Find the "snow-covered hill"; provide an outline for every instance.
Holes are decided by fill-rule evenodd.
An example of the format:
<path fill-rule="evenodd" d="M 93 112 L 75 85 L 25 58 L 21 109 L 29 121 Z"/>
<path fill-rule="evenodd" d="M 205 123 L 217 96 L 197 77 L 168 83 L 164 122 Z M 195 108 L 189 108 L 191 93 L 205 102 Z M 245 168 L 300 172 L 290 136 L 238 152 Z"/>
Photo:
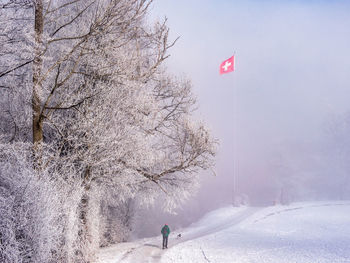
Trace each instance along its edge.
<path fill-rule="evenodd" d="M 125 243 L 100 250 L 98 263 L 105 263 L 130 262 L 134 263 L 151 262 L 167 263 L 194 262 L 203 262 L 232 263 L 236 262 L 263 263 L 278 263 L 285 262 L 308 263 L 341 263 L 350 262 L 350 202 L 315 202 L 313 203 L 298 203 L 288 206 L 278 206 L 263 208 L 239 207 L 240 208 L 228 207 L 219 209 L 208 214 L 189 228 L 172 232 L 169 241 L 169 249 L 165 250 L 160 249 L 161 237 L 139 240 L 137 242 Z M 177 239 L 177 233 L 181 233 L 182 237 Z"/>

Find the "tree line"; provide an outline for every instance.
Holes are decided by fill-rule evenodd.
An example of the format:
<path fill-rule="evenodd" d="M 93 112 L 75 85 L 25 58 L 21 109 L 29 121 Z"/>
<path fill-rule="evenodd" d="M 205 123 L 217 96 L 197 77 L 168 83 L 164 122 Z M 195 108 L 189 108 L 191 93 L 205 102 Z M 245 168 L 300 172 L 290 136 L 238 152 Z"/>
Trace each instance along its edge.
<path fill-rule="evenodd" d="M 173 76 L 167 72 L 163 62 L 169 57 L 169 50 L 177 41 L 169 41 L 169 30 L 165 19 L 151 24 L 148 11 L 153 1 L 145 0 L 0 0 L 0 112 L 0 262 L 92 262 L 99 247 L 127 240 L 136 206 L 151 204 L 157 198 L 163 198 L 164 209 L 171 210 L 191 196 L 198 185 L 198 170 L 212 168 L 217 143 L 203 123 L 194 120 L 192 114 L 196 104 L 190 80 Z"/>

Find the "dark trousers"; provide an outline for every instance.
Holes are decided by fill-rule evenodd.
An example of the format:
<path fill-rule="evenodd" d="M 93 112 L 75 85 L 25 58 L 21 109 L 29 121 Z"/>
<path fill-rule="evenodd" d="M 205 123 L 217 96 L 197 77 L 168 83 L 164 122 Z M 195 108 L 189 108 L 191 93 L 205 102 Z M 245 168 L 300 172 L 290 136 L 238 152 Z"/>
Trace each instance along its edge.
<path fill-rule="evenodd" d="M 167 248 L 168 242 L 168 236 L 163 235 L 163 248 Z"/>

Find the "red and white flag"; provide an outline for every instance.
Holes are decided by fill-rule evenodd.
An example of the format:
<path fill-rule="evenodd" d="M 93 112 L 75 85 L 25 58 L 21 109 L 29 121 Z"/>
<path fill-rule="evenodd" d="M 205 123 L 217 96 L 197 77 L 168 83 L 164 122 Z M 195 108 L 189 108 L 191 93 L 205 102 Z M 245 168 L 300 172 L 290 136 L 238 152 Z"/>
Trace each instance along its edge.
<path fill-rule="evenodd" d="M 221 63 L 220 68 L 220 74 L 224 74 L 227 73 L 234 71 L 234 56 L 232 56 L 232 57 L 228 59 Z"/>

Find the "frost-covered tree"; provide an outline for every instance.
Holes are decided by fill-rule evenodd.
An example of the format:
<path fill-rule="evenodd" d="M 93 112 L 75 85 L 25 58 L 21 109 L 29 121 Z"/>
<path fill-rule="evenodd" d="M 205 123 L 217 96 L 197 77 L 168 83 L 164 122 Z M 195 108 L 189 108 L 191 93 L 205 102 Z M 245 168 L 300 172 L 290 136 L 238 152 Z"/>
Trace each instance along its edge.
<path fill-rule="evenodd" d="M 108 228 L 106 221 L 110 212 L 120 211 L 121 237 L 108 240 L 122 240 L 131 213 L 126 213 L 132 199 L 150 205 L 160 194 L 165 197 L 165 208 L 171 209 L 190 196 L 197 184 L 197 173 L 199 169 L 206 169 L 213 165 L 212 161 L 215 151 L 215 142 L 210 136 L 204 125 L 193 121 L 191 114 L 195 101 L 191 92 L 191 84 L 188 80 L 178 79 L 169 75 L 162 65 L 173 42 L 168 41 L 169 30 L 165 21 L 150 26 L 147 20 L 147 11 L 151 1 L 139 0 L 45 0 L 0 0 L 1 32 L 0 37 L 1 51 L 0 78 L 0 108 L 3 113 L 0 118 L 1 145 L 6 152 L 17 142 L 26 142 L 24 167 L 30 170 L 30 177 L 21 171 L 19 182 L 11 181 L 11 171 L 3 175 L 20 189 L 29 177 L 52 190 L 55 201 L 61 203 L 61 209 L 48 207 L 47 225 L 50 218 L 60 223 L 50 253 L 40 256 L 31 256 L 23 262 L 35 259 L 43 262 L 58 259 L 69 262 L 89 262 L 100 244 L 105 242 L 99 239 Z M 42 195 L 35 204 L 39 207 L 47 192 L 37 191 Z M 0 162 L 9 163 L 4 154 Z M 33 209 L 33 215 L 38 216 L 41 211 Z M 8 218 L 1 215 L 1 223 Z M 6 251 L 10 244 L 0 251 Z M 37 248 L 34 242 L 29 245 Z M 12 217 L 14 224 L 19 223 Z M 24 252 L 18 246 L 19 253 Z M 13 242 L 21 242 L 15 238 Z"/>

